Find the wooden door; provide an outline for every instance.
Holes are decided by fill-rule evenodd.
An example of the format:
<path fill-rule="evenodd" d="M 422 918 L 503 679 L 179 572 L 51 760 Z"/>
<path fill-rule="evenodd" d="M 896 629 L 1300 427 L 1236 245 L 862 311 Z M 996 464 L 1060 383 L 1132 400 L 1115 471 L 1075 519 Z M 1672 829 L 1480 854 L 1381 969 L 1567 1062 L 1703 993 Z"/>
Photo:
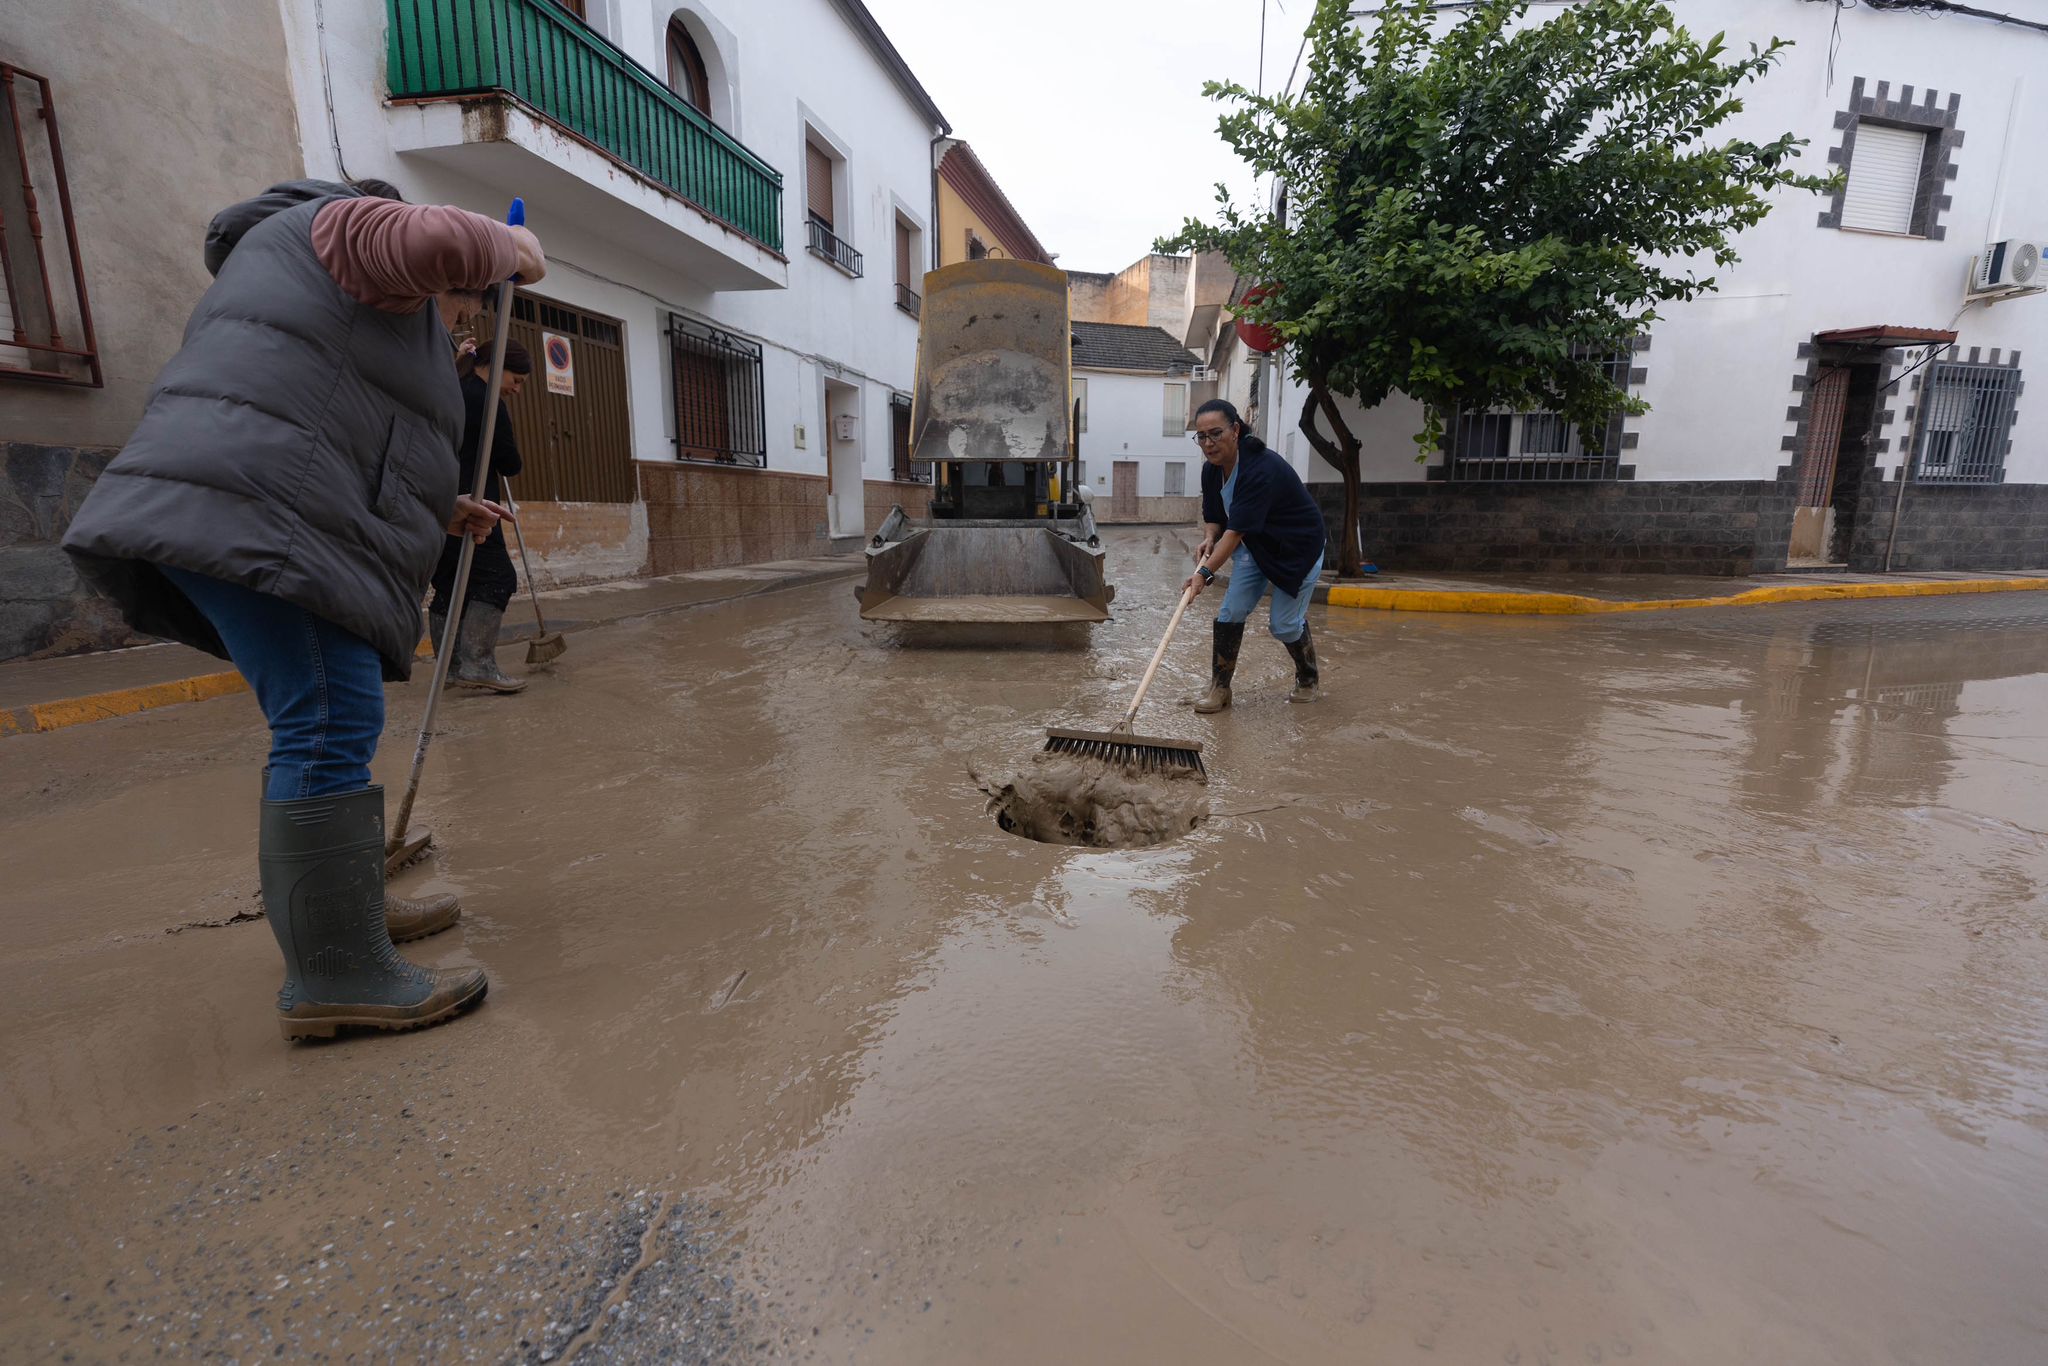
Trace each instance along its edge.
<path fill-rule="evenodd" d="M 1113 516 L 1122 519 L 1136 519 L 1139 511 L 1138 495 L 1139 467 L 1136 461 L 1114 461 L 1113 468 L 1111 511 Z"/>
<path fill-rule="evenodd" d="M 1788 555 L 1791 562 L 1830 562 L 1834 534 L 1833 492 L 1851 371 L 1845 366 L 1824 366 L 1820 372 L 1809 405 L 1808 429 L 1798 468 L 1799 488 Z"/>
<path fill-rule="evenodd" d="M 514 298 L 512 334 L 532 355 L 536 369 L 518 396 L 507 403 L 523 459 L 523 473 L 514 480 L 514 495 L 519 499 L 574 502 L 632 502 L 636 496 L 622 329 L 619 320 L 565 306 L 521 291 Z M 564 394 L 549 391 L 544 333 L 566 338 L 572 355 L 574 393 Z M 489 355 L 493 320 L 488 314 L 477 324 L 479 354 Z"/>

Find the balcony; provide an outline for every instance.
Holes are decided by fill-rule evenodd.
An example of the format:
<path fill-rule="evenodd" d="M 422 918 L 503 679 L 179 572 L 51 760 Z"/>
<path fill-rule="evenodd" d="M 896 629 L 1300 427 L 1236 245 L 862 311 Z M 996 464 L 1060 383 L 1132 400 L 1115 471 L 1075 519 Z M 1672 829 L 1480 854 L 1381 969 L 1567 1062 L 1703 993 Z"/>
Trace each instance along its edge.
<path fill-rule="evenodd" d="M 921 296 L 907 284 L 900 283 L 896 284 L 896 306 L 915 320 L 921 316 Z"/>
<path fill-rule="evenodd" d="M 718 289 L 779 288 L 787 285 L 787 261 L 782 255 L 781 175 L 616 47 L 551 0 L 388 0 L 387 68 L 394 144 L 407 157 L 443 164 L 512 194 L 525 195 L 539 221 L 574 219 L 590 231 Z"/>
<path fill-rule="evenodd" d="M 864 273 L 864 256 L 834 234 L 830 226 L 821 219 L 812 214 L 807 220 L 810 252 L 831 263 L 850 277 L 859 279 Z"/>

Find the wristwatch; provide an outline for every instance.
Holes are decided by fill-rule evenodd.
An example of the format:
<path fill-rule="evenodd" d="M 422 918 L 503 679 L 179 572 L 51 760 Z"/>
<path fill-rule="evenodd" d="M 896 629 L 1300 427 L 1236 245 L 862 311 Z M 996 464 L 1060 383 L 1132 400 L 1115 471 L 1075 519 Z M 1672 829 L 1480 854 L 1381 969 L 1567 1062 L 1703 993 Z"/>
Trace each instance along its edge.
<path fill-rule="evenodd" d="M 1217 576 L 1214 570 L 1205 565 L 1198 565 L 1198 571 L 1205 584 L 1213 584 Z"/>

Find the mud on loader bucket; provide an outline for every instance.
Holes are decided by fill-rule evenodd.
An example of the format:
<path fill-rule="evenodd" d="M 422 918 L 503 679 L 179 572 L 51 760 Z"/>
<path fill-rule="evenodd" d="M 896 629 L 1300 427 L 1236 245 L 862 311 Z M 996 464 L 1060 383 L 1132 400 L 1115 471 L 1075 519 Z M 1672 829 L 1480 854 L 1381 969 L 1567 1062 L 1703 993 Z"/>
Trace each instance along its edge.
<path fill-rule="evenodd" d="M 1062 270 L 1037 263 L 997 259 L 960 263 L 926 275 L 911 420 L 910 459 L 934 472 L 928 515 L 913 519 L 897 507 L 869 544 L 867 584 L 858 591 L 861 617 L 868 620 L 912 622 L 1093 622 L 1105 620 L 1114 590 L 1103 581 L 1103 555 L 1091 512 L 1071 496 L 1077 482 L 1071 401 L 1071 339 L 1066 278 Z"/>

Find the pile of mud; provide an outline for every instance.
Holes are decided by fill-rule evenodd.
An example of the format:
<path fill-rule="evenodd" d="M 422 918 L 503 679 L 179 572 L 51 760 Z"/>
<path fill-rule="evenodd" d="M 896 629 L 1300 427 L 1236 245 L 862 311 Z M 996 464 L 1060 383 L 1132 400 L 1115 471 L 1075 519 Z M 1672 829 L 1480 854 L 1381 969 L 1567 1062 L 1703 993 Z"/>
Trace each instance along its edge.
<path fill-rule="evenodd" d="M 987 808 L 1004 830 L 1039 842 L 1103 848 L 1156 845 L 1189 833 L 1208 813 L 1207 786 L 1201 774 L 1189 769 L 1139 773 L 1097 760 L 1040 752 L 1018 772 L 992 777 L 969 771 L 988 799 Z"/>

